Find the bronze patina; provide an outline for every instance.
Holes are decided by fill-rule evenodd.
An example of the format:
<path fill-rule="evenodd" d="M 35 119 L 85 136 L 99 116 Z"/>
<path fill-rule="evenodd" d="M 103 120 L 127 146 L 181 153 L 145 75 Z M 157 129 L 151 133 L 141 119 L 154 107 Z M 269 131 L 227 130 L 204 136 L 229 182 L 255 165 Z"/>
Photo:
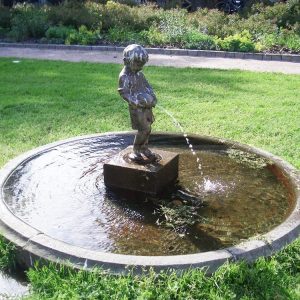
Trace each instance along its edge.
<path fill-rule="evenodd" d="M 154 121 L 154 118 L 152 110 L 155 106 L 157 102 L 156 95 L 141 70 L 148 60 L 148 53 L 141 45 L 133 44 L 125 48 L 123 54 L 124 67 L 120 73 L 119 78 L 119 86 L 118 90 L 122 98 L 128 103 L 132 127 L 132 129 L 137 130 L 137 133 L 134 140 L 133 148 L 133 152 L 129 154 L 128 158 L 137 163 L 147 163 L 151 161 L 155 161 L 157 157 L 148 147 L 148 141 L 151 131 L 151 126 Z"/>

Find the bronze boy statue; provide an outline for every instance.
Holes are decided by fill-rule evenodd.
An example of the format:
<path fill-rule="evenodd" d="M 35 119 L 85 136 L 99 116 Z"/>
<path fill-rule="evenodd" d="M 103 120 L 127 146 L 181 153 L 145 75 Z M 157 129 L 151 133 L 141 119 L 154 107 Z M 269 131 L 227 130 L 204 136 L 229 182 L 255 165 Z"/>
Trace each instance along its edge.
<path fill-rule="evenodd" d="M 155 107 L 157 100 L 152 88 L 141 71 L 148 60 L 148 54 L 144 48 L 139 45 L 133 44 L 126 47 L 123 53 L 124 67 L 119 76 L 119 86 L 118 90 L 121 96 L 129 105 L 129 110 L 133 129 L 138 130 L 134 140 L 133 151 L 128 157 L 133 161 L 139 163 L 155 160 L 155 155 L 148 147 L 148 141 L 151 130 L 151 125 L 154 121 L 154 117 L 152 112 L 152 108 Z"/>

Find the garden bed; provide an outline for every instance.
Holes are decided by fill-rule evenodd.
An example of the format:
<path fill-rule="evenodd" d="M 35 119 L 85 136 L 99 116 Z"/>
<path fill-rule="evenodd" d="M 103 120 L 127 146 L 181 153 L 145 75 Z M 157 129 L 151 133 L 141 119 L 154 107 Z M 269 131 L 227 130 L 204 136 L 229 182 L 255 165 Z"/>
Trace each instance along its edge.
<path fill-rule="evenodd" d="M 193 13 L 189 13 L 182 9 L 163 10 L 154 6 L 130 6 L 110 1 L 105 4 L 101 4 L 93 2 L 64 2 L 57 6 L 35 6 L 27 4 L 17 5 L 10 9 L 0 6 L 0 37 L 2 41 L 26 41 L 33 40 L 40 43 L 93 45 L 113 45 L 124 46 L 134 42 L 149 47 L 172 48 L 206 50 L 219 50 L 232 52 L 287 53 L 300 53 L 300 31 L 299 22 L 300 6 L 299 1 L 290 0 L 285 3 L 278 3 L 272 6 L 254 5 L 248 11 L 237 14 L 226 14 L 217 10 L 200 9 Z"/>

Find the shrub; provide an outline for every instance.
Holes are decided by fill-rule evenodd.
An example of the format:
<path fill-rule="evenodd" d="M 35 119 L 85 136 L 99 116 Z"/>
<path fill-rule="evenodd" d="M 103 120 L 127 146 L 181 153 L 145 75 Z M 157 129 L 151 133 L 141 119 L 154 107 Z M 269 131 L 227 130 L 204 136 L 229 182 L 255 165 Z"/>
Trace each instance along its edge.
<path fill-rule="evenodd" d="M 159 28 L 161 32 L 165 37 L 166 41 L 172 45 L 181 45 L 184 37 L 188 30 L 186 15 L 186 12 L 183 10 L 174 9 L 163 15 L 163 17 L 159 24 Z"/>
<path fill-rule="evenodd" d="M 257 20 L 261 23 L 265 22 L 266 24 L 270 23 L 276 26 L 290 29 L 292 25 L 293 25 L 300 21 L 299 17 L 300 15 L 300 0 L 288 0 L 287 3 L 282 3 L 280 2 L 270 6 L 270 5 L 267 6 L 260 3 L 260 4 L 253 5 L 246 15 L 244 19 L 252 19 Z M 266 32 L 262 25 L 261 27 L 262 32 Z"/>
<path fill-rule="evenodd" d="M 76 1 L 65 1 L 57 6 L 51 6 L 48 12 L 48 17 L 49 23 L 53 26 L 61 25 L 73 27 L 78 28 L 83 25 L 90 29 L 101 29 L 101 23 L 98 16 L 90 11 L 86 5 L 82 2 Z"/>
<path fill-rule="evenodd" d="M 47 39 L 61 39 L 65 40 L 69 35 L 70 33 L 74 31 L 74 28 L 63 26 L 52 26 L 48 28 L 45 35 Z"/>
<path fill-rule="evenodd" d="M 77 43 L 81 44 L 96 43 L 99 39 L 99 32 L 106 32 L 106 39 L 114 43 L 127 44 L 133 42 L 156 46 L 170 46 L 203 49 L 216 49 L 239 51 L 261 51 L 268 50 L 299 52 L 300 24 L 299 20 L 300 10 L 300 0 L 289 0 L 285 3 L 278 3 L 267 6 L 262 3 L 268 3 L 272 0 L 251 0 L 256 3 L 240 14 L 226 14 L 215 9 L 200 9 L 193 13 L 189 13 L 185 10 L 179 9 L 164 10 L 153 5 L 138 5 L 129 6 L 124 4 L 128 0 L 121 0 L 117 2 L 102 0 L 97 2 L 77 0 L 67 0 L 56 6 L 35 6 L 28 4 L 18 4 L 10 10 L 6 8 L 0 7 L 0 37 L 8 36 L 18 41 L 43 38 L 43 42 L 58 43 L 65 41 L 72 44 Z"/>
<path fill-rule="evenodd" d="M 74 28 L 63 26 L 52 26 L 48 28 L 45 35 L 46 37 L 41 40 L 41 42 L 50 43 L 54 43 L 59 44 L 64 43 L 68 36 L 75 31 Z"/>
<path fill-rule="evenodd" d="M 260 42 L 263 46 L 264 50 L 275 51 L 289 51 L 297 53 L 300 52 L 300 37 L 293 32 L 288 30 L 280 30 L 280 32 L 278 33 L 274 33 L 266 35 L 261 37 Z"/>
<path fill-rule="evenodd" d="M 91 10 L 95 11 L 97 15 L 101 14 L 101 19 L 104 32 L 105 31 L 112 27 L 125 27 L 131 29 L 129 30 L 138 31 L 147 30 L 155 21 L 158 22 L 162 13 L 162 10 L 156 8 L 152 5 L 147 5 L 131 7 L 123 4 L 114 2 L 109 0 L 106 5 L 92 4 L 87 4 Z"/>
<path fill-rule="evenodd" d="M 167 44 L 167 39 L 165 35 L 155 26 L 152 25 L 149 29 L 150 30 L 145 30 L 140 33 L 140 34 L 142 38 L 145 42 L 145 44 L 152 46 L 165 46 L 166 42 Z"/>
<path fill-rule="evenodd" d="M 74 30 L 71 31 L 68 36 L 65 42 L 65 43 L 69 45 L 72 44 L 78 44 L 83 45 L 96 44 L 99 40 L 101 38 L 99 30 L 94 31 L 88 30 L 86 26 L 82 25 L 79 29 L 78 31 Z"/>
<path fill-rule="evenodd" d="M 220 50 L 230 51 L 247 52 L 251 52 L 255 51 L 255 44 L 256 43 L 252 42 L 250 33 L 244 30 L 241 34 L 237 34 L 221 39 L 220 38 L 216 40 L 217 45 Z"/>
<path fill-rule="evenodd" d="M 131 25 L 134 23 L 134 19 L 133 19 L 131 14 L 130 11 L 131 10 L 129 6 L 118 3 L 112 1 L 108 1 L 106 5 L 104 6 L 102 18 L 103 22 L 103 30 L 107 30 L 112 27 L 117 27 L 119 28 L 124 27 L 132 29 L 135 27 Z"/>
<path fill-rule="evenodd" d="M 214 38 L 205 34 L 198 32 L 200 31 L 195 30 L 191 30 L 187 32 L 188 33 L 184 36 L 183 43 L 185 48 L 194 49 L 210 50 L 215 49 L 216 46 Z"/>
<path fill-rule="evenodd" d="M 281 19 L 278 23 L 279 26 L 286 27 L 286 28 L 290 27 L 290 26 L 300 22 L 300 0 L 288 0 L 286 5 L 285 8 L 286 8 L 283 14 Z"/>
<path fill-rule="evenodd" d="M 138 32 L 132 30 L 128 28 L 127 28 L 114 27 L 109 29 L 107 34 L 105 35 L 106 39 L 113 43 L 127 44 L 134 43 L 145 44 L 145 41 L 147 44 L 147 42 L 144 35 Z"/>
<path fill-rule="evenodd" d="M 250 18 L 244 19 L 240 19 L 236 24 L 236 28 L 239 29 L 239 33 L 242 29 L 247 31 L 251 34 L 254 39 L 258 39 L 262 34 L 266 34 L 271 33 L 275 31 L 276 33 L 277 29 L 277 26 L 274 21 L 274 20 L 270 19 L 266 19 L 263 15 L 259 14 L 255 14 L 248 17 Z"/>
<path fill-rule="evenodd" d="M 19 41 L 25 40 L 31 38 L 40 38 L 44 36 L 47 29 L 48 29 L 49 25 L 47 21 L 46 12 L 44 9 L 40 9 L 32 5 L 26 4 L 16 5 L 13 11 L 13 14 L 11 22 L 12 26 L 10 34 L 11 37 L 16 40 Z"/>
<path fill-rule="evenodd" d="M 297 24 L 297 20 L 299 21 L 300 10 L 299 6 L 300 0 L 290 0 L 286 3 L 277 3 L 274 5 L 264 5 L 260 2 L 271 2 L 269 1 L 258 1 L 261 3 L 253 5 L 242 14 L 226 14 L 217 10 L 200 9 L 189 17 L 189 22 L 199 29 L 202 32 L 211 35 L 217 36 L 221 38 L 239 33 L 245 30 L 249 31 L 254 39 L 258 39 L 261 34 L 270 34 L 277 31 L 281 27 L 291 29 L 291 27 Z"/>
<path fill-rule="evenodd" d="M 159 23 L 162 17 L 165 12 L 164 10 L 160 9 L 153 5 L 144 5 L 137 7 L 133 7 L 131 8 L 132 20 L 134 20 L 134 24 L 132 27 L 137 31 L 147 30 L 149 29 L 151 25 Z"/>
<path fill-rule="evenodd" d="M 5 7 L 0 5 L 0 27 L 5 28 L 10 28 L 11 26 L 11 12 L 9 8 Z"/>
<path fill-rule="evenodd" d="M 209 10 L 207 9 L 200 9 L 189 16 L 189 22 L 201 32 L 208 35 L 217 36 L 223 38 L 226 36 L 236 33 L 237 28 L 232 28 L 232 26 L 228 27 L 230 23 L 234 23 L 239 16 L 234 14 L 235 15 L 230 16 L 218 10 L 214 9 Z M 230 22 L 230 18 L 233 20 Z"/>

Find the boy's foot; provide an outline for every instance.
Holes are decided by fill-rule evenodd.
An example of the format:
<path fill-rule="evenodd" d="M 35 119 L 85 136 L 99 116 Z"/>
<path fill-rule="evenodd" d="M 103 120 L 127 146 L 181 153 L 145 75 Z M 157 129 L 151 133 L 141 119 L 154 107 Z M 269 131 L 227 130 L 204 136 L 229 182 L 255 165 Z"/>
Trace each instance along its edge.
<path fill-rule="evenodd" d="M 129 157 L 129 159 L 135 162 L 139 163 L 144 161 L 144 159 L 141 153 L 136 151 L 131 153 L 130 153 L 128 157 Z"/>
<path fill-rule="evenodd" d="M 152 159 L 156 158 L 156 155 L 148 148 L 146 148 L 142 150 L 142 152 L 148 159 Z"/>
<path fill-rule="evenodd" d="M 160 160 L 162 158 L 155 154 L 147 148 L 148 149 L 144 149 L 141 151 L 135 151 L 131 153 L 127 156 L 132 162 L 139 164 L 148 164 L 156 162 Z"/>

